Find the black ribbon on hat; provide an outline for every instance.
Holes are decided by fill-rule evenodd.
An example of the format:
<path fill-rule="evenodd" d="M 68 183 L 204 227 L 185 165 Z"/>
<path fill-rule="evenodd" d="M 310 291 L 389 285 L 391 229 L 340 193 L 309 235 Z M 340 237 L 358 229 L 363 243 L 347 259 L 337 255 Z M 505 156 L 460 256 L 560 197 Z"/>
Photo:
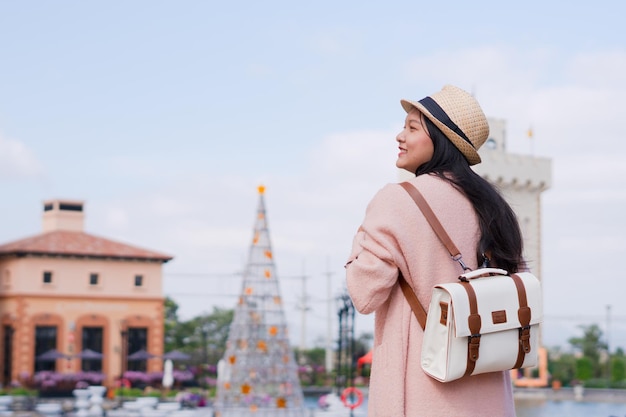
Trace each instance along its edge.
<path fill-rule="evenodd" d="M 418 101 L 433 115 L 433 116 L 454 132 L 462 138 L 475 149 L 474 145 L 468 138 L 462 130 L 454 123 L 443 109 L 429 96 L 428 96 Z"/>

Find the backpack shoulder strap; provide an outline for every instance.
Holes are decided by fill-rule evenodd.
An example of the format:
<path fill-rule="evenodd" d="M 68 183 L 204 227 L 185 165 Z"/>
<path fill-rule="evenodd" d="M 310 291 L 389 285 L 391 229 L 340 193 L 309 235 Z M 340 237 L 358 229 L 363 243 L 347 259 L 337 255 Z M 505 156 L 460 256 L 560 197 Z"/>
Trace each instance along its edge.
<path fill-rule="evenodd" d="M 421 193 L 413 185 L 408 182 L 404 182 L 400 184 L 411 197 L 422 212 L 438 237 L 451 255 L 452 259 L 460 263 L 464 270 L 470 269 L 462 262 L 462 255 L 441 224 L 432 210 L 430 206 Z M 422 328 L 425 329 L 427 313 L 412 289 L 400 271 L 399 272 L 399 283 L 405 297 Z"/>
<path fill-rule="evenodd" d="M 400 184 L 412 198 L 425 217 L 440 240 L 446 248 L 454 261 L 459 262 L 464 271 L 472 270 L 466 266 L 462 260 L 462 256 L 459 250 L 450 237 L 432 210 L 430 206 L 418 189 L 409 182 L 404 182 Z"/>
<path fill-rule="evenodd" d="M 404 295 L 420 325 L 424 330 L 426 325 L 427 313 L 417 297 L 408 283 L 399 270 L 399 283 Z"/>

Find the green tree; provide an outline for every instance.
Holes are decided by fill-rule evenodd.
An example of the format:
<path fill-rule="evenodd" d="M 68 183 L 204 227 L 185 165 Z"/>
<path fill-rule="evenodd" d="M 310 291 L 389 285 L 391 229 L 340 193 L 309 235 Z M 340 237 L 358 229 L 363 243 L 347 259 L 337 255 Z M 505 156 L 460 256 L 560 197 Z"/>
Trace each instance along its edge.
<path fill-rule="evenodd" d="M 583 331 L 583 336 L 570 338 L 569 343 L 576 349 L 582 353 L 584 358 L 589 358 L 592 370 L 592 377 L 598 377 L 602 376 L 602 370 L 600 366 L 600 356 L 602 352 L 607 352 L 607 344 L 601 340 L 602 336 L 602 331 L 597 324 L 583 325 L 579 326 Z"/>
<path fill-rule="evenodd" d="M 593 361 L 589 358 L 584 356 L 576 360 L 576 378 L 582 381 L 586 381 L 594 377 L 594 366 Z"/>
<path fill-rule="evenodd" d="M 321 347 L 314 347 L 316 348 L 309 349 L 302 351 L 298 351 L 299 357 L 303 358 L 304 363 L 313 366 L 319 367 L 325 365 L 325 360 L 326 350 Z"/>
<path fill-rule="evenodd" d="M 325 356 L 326 352 L 324 348 L 318 347 L 305 350 L 296 350 L 297 357 L 301 366 L 299 371 L 300 381 L 303 386 L 316 385 L 324 385 L 329 371 L 324 369 L 325 361 Z"/>
<path fill-rule="evenodd" d="M 622 382 L 626 380 L 626 361 L 624 357 L 614 356 L 611 361 L 611 383 L 618 383 Z"/>
<path fill-rule="evenodd" d="M 576 377 L 576 358 L 571 354 L 552 354 L 551 352 L 549 364 L 549 371 L 553 380 L 557 380 L 561 382 L 563 386 L 568 386 Z"/>
<path fill-rule="evenodd" d="M 214 308 L 213 313 L 197 316 L 187 321 L 180 321 L 177 314 L 179 306 L 173 299 L 166 297 L 164 304 L 164 351 L 179 350 L 192 355 L 191 363 L 198 364 L 215 364 L 223 356 L 228 335 L 228 331 L 235 312 L 231 309 Z"/>
<path fill-rule="evenodd" d="M 170 297 L 166 297 L 164 301 L 164 350 L 167 352 L 181 347 L 184 336 L 180 334 L 179 329 L 178 308 L 179 308 L 178 304 L 172 299 Z"/>
<path fill-rule="evenodd" d="M 230 327 L 234 314 L 234 310 L 214 307 L 213 312 L 209 314 L 198 316 L 185 323 L 185 332 L 187 335 L 185 342 L 188 351 L 193 351 L 197 362 L 204 364 L 216 364 L 222 357 L 224 353 Z"/>

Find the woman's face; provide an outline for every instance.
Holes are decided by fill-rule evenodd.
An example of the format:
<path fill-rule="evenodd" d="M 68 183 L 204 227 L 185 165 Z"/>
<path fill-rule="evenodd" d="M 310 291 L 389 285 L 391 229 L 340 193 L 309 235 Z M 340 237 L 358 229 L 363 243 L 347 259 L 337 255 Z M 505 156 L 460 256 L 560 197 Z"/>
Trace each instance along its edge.
<path fill-rule="evenodd" d="M 429 135 L 423 122 L 423 116 L 418 110 L 414 109 L 406 117 L 403 130 L 397 135 L 396 139 L 399 145 L 399 152 L 396 166 L 414 173 L 418 167 L 427 162 L 433 157 L 434 149 L 433 143 Z"/>

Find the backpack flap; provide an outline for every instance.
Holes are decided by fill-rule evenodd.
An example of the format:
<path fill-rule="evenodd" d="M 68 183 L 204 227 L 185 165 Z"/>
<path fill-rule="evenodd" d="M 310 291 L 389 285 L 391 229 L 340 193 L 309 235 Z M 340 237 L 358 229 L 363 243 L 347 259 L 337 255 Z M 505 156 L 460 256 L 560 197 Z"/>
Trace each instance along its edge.
<path fill-rule="evenodd" d="M 449 317 L 454 321 L 455 337 L 467 337 L 472 334 L 469 323 L 470 307 L 468 293 L 464 286 L 470 284 L 476 295 L 476 299 L 480 326 L 480 334 L 486 334 L 514 329 L 518 329 L 522 326 L 520 322 L 519 294 L 513 278 L 503 275 L 497 275 L 471 279 L 467 282 L 461 282 L 441 284 L 434 287 L 448 293 L 450 297 L 450 310 L 454 312 Z M 543 315 L 542 306 L 542 294 L 539 280 L 532 273 L 524 272 L 516 274 L 521 280 L 526 293 L 525 297 L 527 301 L 530 318 L 529 325 L 539 324 L 542 320 Z"/>

